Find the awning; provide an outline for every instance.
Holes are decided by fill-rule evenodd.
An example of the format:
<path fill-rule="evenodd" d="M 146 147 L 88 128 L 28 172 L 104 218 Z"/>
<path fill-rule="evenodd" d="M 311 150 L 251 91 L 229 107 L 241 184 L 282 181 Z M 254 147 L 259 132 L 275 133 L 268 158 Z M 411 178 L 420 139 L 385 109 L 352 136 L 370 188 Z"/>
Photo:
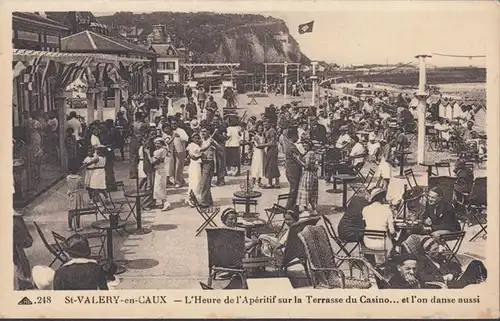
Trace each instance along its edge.
<path fill-rule="evenodd" d="M 130 64 L 140 62 L 150 62 L 146 59 L 131 58 L 125 57 L 121 57 L 114 55 L 107 54 L 89 53 L 70 53 L 58 52 L 38 51 L 22 49 L 13 49 L 13 61 L 28 61 L 33 59 L 37 57 L 45 57 L 54 61 L 64 63 L 69 63 L 81 61 L 83 59 L 88 58 L 92 58 L 96 62 L 102 62 L 106 63 L 117 62 L 121 62 L 127 65 Z"/>

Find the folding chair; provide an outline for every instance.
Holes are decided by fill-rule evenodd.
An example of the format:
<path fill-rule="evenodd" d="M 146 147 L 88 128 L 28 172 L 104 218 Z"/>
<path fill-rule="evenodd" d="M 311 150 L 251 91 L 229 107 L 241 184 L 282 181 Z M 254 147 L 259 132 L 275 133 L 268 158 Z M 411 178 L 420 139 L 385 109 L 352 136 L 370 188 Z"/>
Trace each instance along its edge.
<path fill-rule="evenodd" d="M 266 225 L 270 228 L 272 228 L 272 224 L 275 217 L 277 215 L 285 214 L 287 210 L 282 204 L 282 202 L 284 202 L 288 201 L 288 199 L 292 198 L 292 194 L 288 193 L 286 194 L 282 194 L 278 195 L 278 198 L 276 203 L 274 203 L 272 207 L 264 209 L 268 219 Z"/>
<path fill-rule="evenodd" d="M 474 220 L 482 228 L 469 240 L 472 241 L 478 237 L 482 233 L 484 233 L 483 238 L 487 236 L 487 224 L 483 223 L 480 216 L 482 213 L 486 219 L 487 199 L 487 181 L 486 177 L 481 177 L 475 179 L 472 187 L 469 199 L 469 212 L 468 223 L 471 224 L 471 220 Z"/>
<path fill-rule="evenodd" d="M 200 285 L 202 290 L 214 290 L 213 288 L 202 282 L 199 282 Z"/>
<path fill-rule="evenodd" d="M 454 260 L 460 264 L 460 262 L 456 256 L 459 250 L 466 233 L 465 231 L 459 231 L 457 232 L 452 232 L 444 234 L 439 235 L 438 239 L 440 243 L 445 246 L 445 251 L 441 254 L 445 256 L 445 261 L 449 261 Z M 449 244 L 455 242 L 451 245 Z"/>
<path fill-rule="evenodd" d="M 195 207 L 197 211 L 202 217 L 204 221 L 196 231 L 196 236 L 197 236 L 204 230 L 208 227 L 217 227 L 216 223 L 213 221 L 214 219 L 220 211 L 220 207 L 212 207 L 202 208 L 195 195 L 193 191 L 190 191 L 189 198 L 190 196 L 190 200 Z"/>
<path fill-rule="evenodd" d="M 439 152 L 443 151 L 443 148 L 441 142 L 441 138 L 439 132 L 434 128 L 427 128 L 428 146 L 428 151 L 435 151 Z"/>
<path fill-rule="evenodd" d="M 238 214 L 238 215 L 242 216 L 246 213 L 243 211 L 237 211 L 237 210 L 237 206 L 242 206 L 246 207 L 247 205 L 252 206 L 254 206 L 255 212 L 253 213 L 257 213 L 257 200 L 253 199 L 247 199 L 233 198 L 232 201 L 233 203 L 233 207 Z"/>
<path fill-rule="evenodd" d="M 348 198 L 347 204 L 349 204 L 353 197 L 369 189 L 370 185 L 371 184 L 374 177 L 375 173 L 374 169 L 370 169 L 367 175 L 363 176 L 360 172 L 357 173 L 358 179 L 359 180 L 349 184 L 349 186 L 353 191 L 354 192 L 349 199 Z"/>
<path fill-rule="evenodd" d="M 410 188 L 411 189 L 413 189 L 415 187 L 419 187 L 418 183 L 417 182 L 414 173 L 412 168 L 404 170 L 404 175 L 407 181 Z M 410 179 L 411 178 L 413 182 L 413 185 Z"/>
<path fill-rule="evenodd" d="M 95 220 L 98 220 L 98 211 L 97 207 L 90 207 L 86 208 L 80 208 L 69 210 L 69 214 L 71 218 L 74 233 L 75 231 L 76 233 L 76 222 L 79 217 L 89 215 L 95 215 Z"/>
<path fill-rule="evenodd" d="M 334 253 L 338 261 L 336 265 L 337 268 L 347 259 L 352 257 L 352 254 L 359 245 L 359 242 L 347 242 L 340 239 L 335 231 L 331 222 L 325 215 L 322 215 L 323 221 L 330 238 L 332 238 L 339 248 L 338 250 L 334 251 Z M 349 250 L 347 249 L 347 245 L 350 243 L 355 245 Z M 340 257 L 341 252 L 345 255 Z"/>
<path fill-rule="evenodd" d="M 362 231 L 363 235 L 363 237 L 371 237 L 377 239 L 383 240 L 384 246 L 382 250 L 373 249 L 366 247 L 361 241 L 360 247 L 360 251 L 366 259 L 366 255 L 375 255 L 384 256 L 385 260 L 386 261 L 387 261 L 388 255 L 386 247 L 386 240 L 388 236 L 388 234 L 386 231 L 366 229 Z"/>
<path fill-rule="evenodd" d="M 434 166 L 436 169 L 436 176 L 440 176 L 439 173 L 439 168 L 448 168 L 448 175 L 451 176 L 451 167 L 449 162 L 436 162 Z"/>
<path fill-rule="evenodd" d="M 33 222 L 42 241 L 42 242 L 47 249 L 54 257 L 52 261 L 49 265 L 49 267 L 53 267 L 51 266 L 57 261 L 58 261 L 62 264 L 66 263 L 69 259 L 64 252 L 61 247 L 54 243 L 55 244 L 49 244 L 46 238 L 38 224 L 35 222 Z"/>
<path fill-rule="evenodd" d="M 104 256 L 105 254 L 105 249 L 106 235 L 105 233 L 97 232 L 88 232 L 86 233 L 75 233 L 83 236 L 87 238 L 88 240 L 96 238 L 99 238 L 100 242 L 100 244 L 96 246 L 90 246 L 91 250 L 93 248 L 99 248 L 99 252 L 98 252 L 97 256 L 93 256 L 98 259 L 101 258 L 101 252 Z M 67 238 L 64 237 L 58 233 L 53 231 L 51 231 L 57 246 L 59 247 L 61 251 L 64 251 L 64 245 L 66 241 Z"/>

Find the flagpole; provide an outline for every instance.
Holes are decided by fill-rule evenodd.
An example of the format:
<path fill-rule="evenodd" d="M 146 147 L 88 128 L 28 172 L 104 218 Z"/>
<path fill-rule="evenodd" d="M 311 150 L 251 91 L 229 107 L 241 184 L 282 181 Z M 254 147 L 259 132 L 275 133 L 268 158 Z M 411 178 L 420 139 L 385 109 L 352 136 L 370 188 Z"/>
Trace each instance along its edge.
<path fill-rule="evenodd" d="M 316 71 L 316 65 L 319 63 L 315 61 L 312 62 L 313 71 L 313 75 L 311 76 L 312 84 L 312 101 L 311 99 L 312 106 L 316 106 L 316 84 L 317 80 Z"/>

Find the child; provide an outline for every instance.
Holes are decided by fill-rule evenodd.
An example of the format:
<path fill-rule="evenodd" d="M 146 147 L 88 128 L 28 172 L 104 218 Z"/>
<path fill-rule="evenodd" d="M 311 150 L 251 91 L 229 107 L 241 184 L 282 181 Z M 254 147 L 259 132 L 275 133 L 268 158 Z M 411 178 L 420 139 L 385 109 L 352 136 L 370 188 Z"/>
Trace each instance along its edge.
<path fill-rule="evenodd" d="M 69 203 L 68 204 L 68 222 L 69 230 L 72 232 L 73 228 L 77 231 L 81 231 L 82 229 L 80 226 L 80 216 L 73 217 L 73 210 L 76 210 L 82 208 L 83 200 L 83 196 L 81 193 L 81 191 L 84 186 L 82 177 L 78 173 L 78 168 L 73 162 L 70 166 L 70 174 L 66 178 L 68 186 L 68 190 L 67 194 Z M 73 221 L 75 221 L 76 226 L 73 226 Z"/>

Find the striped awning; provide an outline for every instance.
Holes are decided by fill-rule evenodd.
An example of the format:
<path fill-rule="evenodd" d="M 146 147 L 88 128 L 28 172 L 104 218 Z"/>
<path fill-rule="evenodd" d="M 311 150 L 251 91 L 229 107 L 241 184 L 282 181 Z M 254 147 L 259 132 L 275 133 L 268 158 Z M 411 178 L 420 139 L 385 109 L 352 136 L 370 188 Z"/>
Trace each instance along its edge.
<path fill-rule="evenodd" d="M 83 59 L 88 58 L 93 58 L 93 61 L 98 62 L 112 63 L 113 62 L 121 62 L 126 65 L 139 62 L 148 62 L 148 59 L 143 59 L 124 57 L 120 57 L 115 55 L 94 53 L 72 53 L 58 52 L 38 51 L 23 49 L 13 49 L 13 61 L 26 61 L 31 60 L 37 57 L 45 57 L 49 59 L 53 60 L 57 62 L 68 63 L 77 62 Z"/>

